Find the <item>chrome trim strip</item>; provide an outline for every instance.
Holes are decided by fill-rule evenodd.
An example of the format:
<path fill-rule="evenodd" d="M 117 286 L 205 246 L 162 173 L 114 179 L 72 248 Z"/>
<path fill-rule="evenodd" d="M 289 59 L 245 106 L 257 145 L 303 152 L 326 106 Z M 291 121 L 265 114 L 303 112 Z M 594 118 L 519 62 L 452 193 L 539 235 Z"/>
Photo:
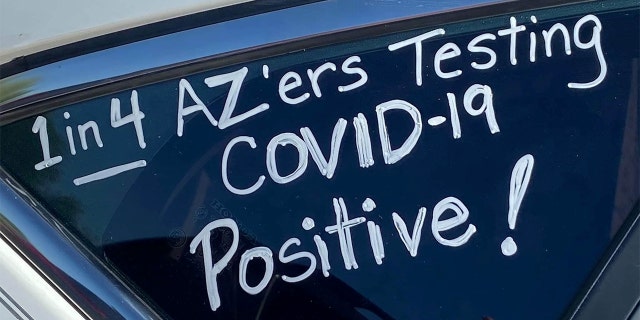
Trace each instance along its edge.
<path fill-rule="evenodd" d="M 25 310 L 12 298 L 10 294 L 5 291 L 1 286 L 0 289 L 0 303 L 17 319 L 24 319 L 33 320 L 29 313 Z"/>
<path fill-rule="evenodd" d="M 92 319 L 153 319 L 160 318 L 153 309 L 140 300 L 122 283 L 91 253 L 75 239 L 70 236 L 59 223 L 40 214 L 46 211 L 4 172 L 0 169 L 0 235 L 34 267 L 72 303 Z"/>

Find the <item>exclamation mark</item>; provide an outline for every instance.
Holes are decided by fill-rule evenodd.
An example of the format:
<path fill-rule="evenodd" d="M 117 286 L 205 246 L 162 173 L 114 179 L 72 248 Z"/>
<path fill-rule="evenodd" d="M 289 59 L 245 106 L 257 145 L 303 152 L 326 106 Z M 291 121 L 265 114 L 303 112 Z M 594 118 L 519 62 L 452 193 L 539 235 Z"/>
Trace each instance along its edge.
<path fill-rule="evenodd" d="M 529 183 L 534 163 L 534 157 L 530 153 L 520 158 L 516 163 L 513 169 L 510 182 L 508 220 L 509 228 L 514 231 L 520 207 Z M 501 249 L 504 256 L 511 256 L 517 252 L 517 246 L 512 237 L 508 237 L 501 243 Z"/>

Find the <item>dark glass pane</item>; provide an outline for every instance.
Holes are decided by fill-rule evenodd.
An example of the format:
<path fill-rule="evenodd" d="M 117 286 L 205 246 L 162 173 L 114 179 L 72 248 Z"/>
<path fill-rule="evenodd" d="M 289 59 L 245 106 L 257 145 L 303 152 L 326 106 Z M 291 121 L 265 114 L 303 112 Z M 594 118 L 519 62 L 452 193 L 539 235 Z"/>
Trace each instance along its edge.
<path fill-rule="evenodd" d="M 553 319 L 561 317 L 600 259 L 638 199 L 638 8 L 625 9 L 625 2 L 610 1 L 606 6 L 578 5 L 426 28 L 320 47 L 187 75 L 177 70 L 175 78 L 83 101 L 1 127 L 1 165 L 42 202 L 54 215 L 171 317 L 189 319 L 204 317 L 224 319 L 481 319 Z M 416 42 L 402 42 L 421 36 L 421 78 L 416 73 Z M 35 167 L 43 158 L 43 132 L 47 132 L 50 166 Z M 221 307 L 211 311 L 217 291 Z M 132 100 L 144 114 L 132 113 Z M 331 265 L 324 276 L 323 263 Z M 228 263 L 220 262 L 229 251 Z"/>

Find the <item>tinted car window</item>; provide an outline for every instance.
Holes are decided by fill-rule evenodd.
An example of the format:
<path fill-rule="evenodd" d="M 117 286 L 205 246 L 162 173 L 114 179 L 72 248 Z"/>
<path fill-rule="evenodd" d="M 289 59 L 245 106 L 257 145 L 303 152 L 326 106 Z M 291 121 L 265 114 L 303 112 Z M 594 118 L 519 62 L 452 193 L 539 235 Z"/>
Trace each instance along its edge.
<path fill-rule="evenodd" d="M 194 67 L 170 69 L 163 80 L 73 103 L 1 126 L 1 165 L 44 204 L 48 210 L 144 296 L 173 318 L 427 319 L 550 319 L 562 317 L 638 201 L 638 28 L 638 7 L 631 2 L 609 2 L 605 5 L 577 5 L 411 29 L 399 33 L 359 35 L 350 41 L 291 51 L 214 68 L 206 61 Z"/>

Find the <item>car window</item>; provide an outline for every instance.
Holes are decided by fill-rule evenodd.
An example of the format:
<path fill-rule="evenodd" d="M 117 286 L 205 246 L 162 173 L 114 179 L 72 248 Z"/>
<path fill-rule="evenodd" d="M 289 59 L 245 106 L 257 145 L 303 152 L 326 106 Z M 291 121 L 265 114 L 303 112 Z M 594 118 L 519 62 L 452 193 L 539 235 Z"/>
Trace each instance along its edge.
<path fill-rule="evenodd" d="M 405 30 L 389 33 L 380 27 L 358 30 L 278 46 L 172 68 L 87 96 L 0 126 L 0 164 L 77 237 L 148 300 L 172 318 L 427 319 L 560 319 L 587 281 L 638 201 L 638 28 L 638 5 L 632 1 L 612 1 L 479 17 L 475 19 L 431 25 L 426 18 L 395 23 Z"/>

